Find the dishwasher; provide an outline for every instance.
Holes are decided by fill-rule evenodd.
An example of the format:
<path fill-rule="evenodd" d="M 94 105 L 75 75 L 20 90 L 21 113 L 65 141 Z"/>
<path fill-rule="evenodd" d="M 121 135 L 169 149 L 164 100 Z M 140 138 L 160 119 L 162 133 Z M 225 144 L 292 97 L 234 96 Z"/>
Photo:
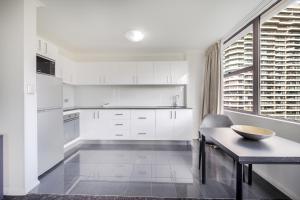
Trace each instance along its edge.
<path fill-rule="evenodd" d="M 66 144 L 79 137 L 80 133 L 79 128 L 79 123 L 80 113 L 78 112 L 79 113 L 75 113 L 64 115 L 64 144 Z"/>

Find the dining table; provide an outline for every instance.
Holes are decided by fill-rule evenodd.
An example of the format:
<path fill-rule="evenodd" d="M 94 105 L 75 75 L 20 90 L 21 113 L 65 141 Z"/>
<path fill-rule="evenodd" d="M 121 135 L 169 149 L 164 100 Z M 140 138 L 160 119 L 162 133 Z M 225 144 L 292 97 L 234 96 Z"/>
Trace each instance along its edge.
<path fill-rule="evenodd" d="M 248 165 L 248 184 L 252 185 L 252 164 L 300 164 L 300 143 L 286 139 L 282 137 L 276 136 L 257 141 L 246 139 L 239 135 L 230 128 L 201 128 L 199 131 L 201 135 L 201 140 L 200 144 L 201 152 L 200 158 L 201 166 L 201 172 L 202 184 L 206 184 L 206 158 L 205 147 L 206 139 L 209 139 L 211 141 L 224 152 L 230 156 L 236 163 L 236 193 L 235 195 L 237 200 L 243 199 L 243 169 L 245 165 Z"/>

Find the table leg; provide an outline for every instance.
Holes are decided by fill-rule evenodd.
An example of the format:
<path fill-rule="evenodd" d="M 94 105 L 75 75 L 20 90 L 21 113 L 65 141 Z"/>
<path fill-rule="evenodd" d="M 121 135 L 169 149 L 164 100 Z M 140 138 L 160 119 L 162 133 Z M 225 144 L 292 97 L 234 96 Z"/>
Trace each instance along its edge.
<path fill-rule="evenodd" d="M 243 165 L 241 163 L 237 162 L 236 177 L 236 199 L 238 200 L 242 200 L 242 195 L 243 197 L 242 190 L 242 182 L 243 176 L 242 178 L 243 174 L 242 176 L 243 169 Z"/>
<path fill-rule="evenodd" d="M 248 169 L 248 184 L 251 185 L 252 185 L 252 164 L 249 164 Z"/>
<path fill-rule="evenodd" d="M 199 163 L 198 167 L 200 171 L 201 165 L 201 161 L 202 151 L 201 147 L 202 149 L 202 141 L 199 140 Z M 199 130 L 199 137 L 200 139 L 200 135 L 201 135 Z"/>
<path fill-rule="evenodd" d="M 205 184 L 206 182 L 206 158 L 205 147 L 206 139 L 205 141 L 205 137 L 206 136 L 202 135 L 201 145 L 202 159 L 202 184 Z"/>
<path fill-rule="evenodd" d="M 243 166 L 243 170 L 242 174 L 243 178 L 243 182 L 247 181 L 246 180 L 245 175 L 246 168 L 244 164 Z"/>

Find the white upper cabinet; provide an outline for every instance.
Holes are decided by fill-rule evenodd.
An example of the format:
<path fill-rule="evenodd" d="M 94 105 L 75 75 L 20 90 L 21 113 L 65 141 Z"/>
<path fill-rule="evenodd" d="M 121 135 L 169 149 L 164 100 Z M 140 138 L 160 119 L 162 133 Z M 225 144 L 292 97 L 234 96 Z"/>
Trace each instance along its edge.
<path fill-rule="evenodd" d="M 188 67 L 188 63 L 184 61 L 181 61 L 177 62 L 172 62 L 171 64 L 171 68 L 172 84 L 188 84 L 189 78 Z"/>
<path fill-rule="evenodd" d="M 56 73 L 57 77 L 62 78 L 63 82 L 69 84 L 76 84 L 76 75 L 77 63 L 76 63 L 70 59 L 61 55 L 59 55 L 57 56 L 56 65 Z"/>
<path fill-rule="evenodd" d="M 153 62 L 138 62 L 136 68 L 136 84 L 142 84 L 140 85 L 147 84 L 154 84 L 154 66 Z"/>
<path fill-rule="evenodd" d="M 113 63 L 109 63 L 109 64 L 105 71 L 106 84 L 119 85 L 126 85 L 135 84 L 136 82 L 136 62 L 111 62 Z"/>
<path fill-rule="evenodd" d="M 66 58 L 64 58 L 68 61 L 64 61 L 63 68 L 63 78 L 64 82 L 72 84 L 85 85 L 167 85 L 171 85 L 172 84 L 177 85 L 181 85 L 188 84 L 188 67 L 187 62 L 182 61 L 166 62 L 74 62 Z M 69 67 L 74 66 L 76 67 Z"/>
<path fill-rule="evenodd" d="M 171 68 L 171 63 L 169 62 L 155 62 L 154 65 L 154 70 L 155 74 L 154 83 L 157 84 L 170 84 L 172 83 Z"/>
<path fill-rule="evenodd" d="M 91 85 L 100 84 L 102 80 L 101 79 L 101 75 L 100 69 L 101 71 L 99 64 L 95 63 L 83 62 L 85 63 L 78 63 L 77 62 L 78 66 L 76 70 L 76 84 L 81 85 Z"/>
<path fill-rule="evenodd" d="M 53 60 L 56 60 L 58 52 L 58 50 L 56 46 L 50 42 L 46 40 L 41 38 L 42 37 L 38 37 L 37 40 L 37 48 L 36 53 L 47 58 L 49 58 Z"/>

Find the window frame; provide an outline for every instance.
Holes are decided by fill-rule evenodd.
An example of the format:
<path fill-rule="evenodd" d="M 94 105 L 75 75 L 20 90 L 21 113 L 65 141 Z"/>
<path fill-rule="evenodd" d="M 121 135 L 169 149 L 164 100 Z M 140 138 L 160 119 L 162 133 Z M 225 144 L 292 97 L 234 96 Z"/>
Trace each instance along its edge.
<path fill-rule="evenodd" d="M 261 32 L 260 34 L 261 19 L 264 14 L 270 11 L 280 3 L 285 3 L 281 0 L 277 0 L 276 2 L 272 4 L 272 5 L 262 12 L 256 17 L 249 22 L 225 40 L 222 44 L 223 46 L 225 45 L 232 40 L 239 34 L 250 26 L 252 25 L 253 29 L 253 65 L 248 67 L 243 68 L 227 74 L 222 73 L 222 78 L 227 77 L 245 72 L 252 71 L 253 73 L 253 108 L 252 112 L 250 111 L 240 110 L 232 108 L 225 108 L 223 107 L 226 112 L 226 110 L 241 113 L 251 114 L 267 118 L 275 119 L 289 122 L 300 123 L 300 121 L 298 120 L 289 119 L 277 117 L 266 115 L 261 115 L 260 110 L 260 80 L 261 82 L 260 75 L 260 56 L 261 51 L 260 46 L 260 38 Z M 225 49 L 222 49 L 222 54 L 224 50 Z M 223 68 L 222 66 L 222 70 L 223 72 Z M 222 96 L 224 93 L 223 91 Z M 223 66 L 223 61 L 222 64 Z"/>
<path fill-rule="evenodd" d="M 232 72 L 230 72 L 226 74 L 222 73 L 222 78 L 229 77 L 243 73 L 252 71 L 253 81 L 252 80 L 253 85 L 252 89 L 253 88 L 252 92 L 253 96 L 252 101 L 252 111 L 233 109 L 235 108 L 224 108 L 224 110 L 236 111 L 237 112 L 253 114 L 258 114 L 259 102 L 259 96 L 257 95 L 259 91 L 259 86 L 258 82 L 255 82 L 259 76 L 259 64 L 260 59 L 258 58 L 259 54 L 257 50 L 257 48 L 259 48 L 260 43 L 259 45 L 260 40 L 255 39 L 258 35 L 256 34 L 260 34 L 259 23 L 260 16 L 258 16 L 236 32 L 226 40 L 223 42 L 223 46 L 224 46 L 229 42 L 235 39 L 236 35 L 237 36 L 245 30 L 252 26 L 253 41 L 252 54 L 253 58 L 252 59 L 252 66 L 248 66 L 241 69 L 238 69 Z M 225 49 L 222 49 L 222 54 L 224 50 Z M 223 95 L 224 94 L 224 90 L 222 94 Z M 223 61 L 222 64 L 223 65 Z"/>

